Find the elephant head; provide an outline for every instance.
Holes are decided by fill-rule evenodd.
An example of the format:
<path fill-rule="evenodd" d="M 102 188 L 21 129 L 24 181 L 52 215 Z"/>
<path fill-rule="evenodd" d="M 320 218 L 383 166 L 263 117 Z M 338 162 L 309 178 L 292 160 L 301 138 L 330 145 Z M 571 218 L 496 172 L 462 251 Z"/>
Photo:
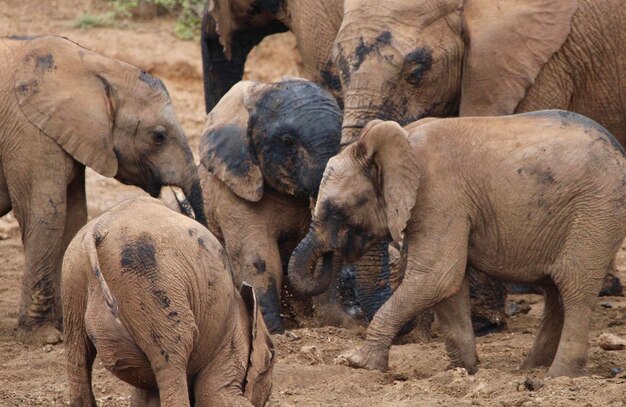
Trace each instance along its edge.
<path fill-rule="evenodd" d="M 303 198 L 315 198 L 327 161 L 339 151 L 341 113 L 334 99 L 316 84 L 302 80 L 290 80 L 276 83 L 265 84 L 249 81 L 241 82 L 231 89 L 208 116 L 200 147 L 202 165 L 221 180 L 238 196 L 249 201 L 255 202 L 261 199 L 264 189 L 269 187 L 281 193 Z"/>
<path fill-rule="evenodd" d="M 391 237 L 396 243 L 400 241 L 416 200 L 419 183 L 419 169 L 405 130 L 394 122 L 371 121 L 363 131 L 361 139 L 350 145 L 338 155 L 329 160 L 322 181 L 309 232 L 293 252 L 289 264 L 289 279 L 299 292 L 314 294 L 326 289 L 328 276 L 331 272 L 329 256 L 336 252 L 350 263 L 359 259 L 374 243 Z M 325 258 L 325 266 L 321 272 L 311 273 L 317 259 L 323 254 Z"/>
<path fill-rule="evenodd" d="M 95 54 L 61 37 L 40 37 L 30 41 L 28 53 L 15 72 L 15 93 L 22 112 L 29 121 L 57 143 L 76 160 L 105 176 L 114 177 L 123 183 L 138 186 L 153 196 L 158 196 L 163 185 L 174 185 L 180 187 L 187 197 L 198 221 L 206 225 L 198 174 L 186 137 L 175 115 L 169 94 L 161 81 L 134 66 Z"/>
<path fill-rule="evenodd" d="M 375 0 L 346 0 L 344 4 L 344 18 L 333 47 L 333 57 L 340 74 L 345 109 L 342 131 L 342 146 L 354 142 L 363 125 L 372 119 L 393 120 L 406 124 L 425 116 L 476 115 L 500 115 L 512 113 L 546 62 L 562 46 L 570 32 L 572 19 L 578 5 L 577 0 L 532 0 L 523 2 L 482 0 L 440 0 L 418 1 L 391 0 L 382 2 Z"/>
<path fill-rule="evenodd" d="M 275 351 L 273 343 L 269 333 L 265 325 L 255 294 L 251 286 L 243 282 L 240 293 L 242 298 L 246 306 L 250 320 L 250 347 L 247 370 L 243 388 L 245 397 L 255 406 L 264 406 L 271 393 L 272 387 L 272 373 L 275 360 Z"/>

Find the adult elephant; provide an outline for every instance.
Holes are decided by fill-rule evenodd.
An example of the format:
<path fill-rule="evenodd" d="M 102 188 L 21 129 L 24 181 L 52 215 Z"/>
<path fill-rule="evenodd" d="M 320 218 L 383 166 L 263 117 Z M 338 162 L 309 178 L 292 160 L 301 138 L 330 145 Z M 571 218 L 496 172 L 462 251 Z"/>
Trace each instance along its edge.
<path fill-rule="evenodd" d="M 477 116 L 502 115 L 552 108 L 574 111 L 596 120 L 613 133 L 623 145 L 626 141 L 626 79 L 623 62 L 626 58 L 626 11 L 621 0 L 531 0 L 527 1 L 489 0 L 440 0 L 418 1 L 391 0 L 383 2 L 375 0 L 346 0 L 344 6 L 344 17 L 333 47 L 334 62 L 339 67 L 345 108 L 342 130 L 342 145 L 354 142 L 364 124 L 374 119 L 389 119 L 405 124 L 426 116 Z"/>
<path fill-rule="evenodd" d="M 183 189 L 198 220 L 205 225 L 200 182 L 186 137 L 176 118 L 168 92 L 162 82 L 134 66 L 93 53 L 64 38 L 48 36 L 35 38 L 19 37 L 0 39 L 0 53 L 4 56 L 0 74 L 0 216 L 13 210 L 21 228 L 25 254 L 25 269 L 18 321 L 17 340 L 33 343 L 60 341 L 61 310 L 59 287 L 62 256 L 71 239 L 87 220 L 85 192 L 85 165 L 105 176 L 114 177 L 124 183 L 138 186 L 156 197 L 163 185 L 176 185 Z"/>
<path fill-rule="evenodd" d="M 343 18 L 343 0 L 310 0 L 306 1 L 288 0 L 209 0 L 203 17 L 201 38 L 206 109 L 207 113 L 213 108 L 224 94 L 243 77 L 244 67 L 248 54 L 265 36 L 286 31 L 293 31 L 304 66 L 304 74 L 306 78 L 321 84 L 336 97 L 340 96 L 340 87 L 339 78 L 332 62 L 332 45 Z"/>

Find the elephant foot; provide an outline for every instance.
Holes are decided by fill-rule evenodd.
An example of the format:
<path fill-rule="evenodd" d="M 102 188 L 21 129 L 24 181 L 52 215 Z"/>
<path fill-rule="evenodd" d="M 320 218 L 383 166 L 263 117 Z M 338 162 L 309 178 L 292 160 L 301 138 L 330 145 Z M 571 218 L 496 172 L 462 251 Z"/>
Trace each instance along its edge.
<path fill-rule="evenodd" d="M 573 377 L 577 377 L 585 375 L 586 373 L 584 368 L 568 366 L 552 365 L 548 371 L 546 377 L 554 378 L 562 376 Z"/>
<path fill-rule="evenodd" d="M 27 327 L 19 326 L 16 333 L 16 340 L 21 343 L 38 346 L 46 344 L 56 344 L 62 342 L 63 338 L 61 331 L 49 323 L 43 325 Z"/>
<path fill-rule="evenodd" d="M 335 360 L 335 364 L 340 364 L 356 368 L 361 368 L 365 369 L 378 370 L 385 373 L 388 369 L 388 350 L 377 349 L 367 345 L 365 345 L 356 350 L 352 350 L 342 354 Z"/>
<path fill-rule="evenodd" d="M 528 370 L 540 367 L 545 367 L 549 366 L 552 361 L 547 358 L 535 357 L 530 353 L 522 362 L 518 367 L 518 370 Z"/>

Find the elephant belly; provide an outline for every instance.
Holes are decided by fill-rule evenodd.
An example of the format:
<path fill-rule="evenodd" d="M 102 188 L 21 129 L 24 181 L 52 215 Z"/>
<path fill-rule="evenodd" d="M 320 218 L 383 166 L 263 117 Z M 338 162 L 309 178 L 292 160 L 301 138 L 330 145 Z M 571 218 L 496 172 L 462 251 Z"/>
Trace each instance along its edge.
<path fill-rule="evenodd" d="M 103 366 L 121 380 L 136 387 L 147 389 L 157 389 L 156 380 L 148 359 L 144 352 L 139 348 L 123 325 L 115 318 L 107 308 L 103 300 L 96 300 L 97 304 L 93 304 L 90 297 L 85 318 L 85 323 L 87 334 L 95 346 Z"/>

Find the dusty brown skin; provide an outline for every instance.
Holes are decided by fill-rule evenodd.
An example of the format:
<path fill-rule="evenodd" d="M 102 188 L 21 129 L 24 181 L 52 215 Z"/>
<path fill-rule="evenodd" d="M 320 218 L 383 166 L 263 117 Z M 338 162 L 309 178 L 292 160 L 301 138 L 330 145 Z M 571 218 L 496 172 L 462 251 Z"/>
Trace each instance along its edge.
<path fill-rule="evenodd" d="M 70 382 L 70 406 L 96 406 L 91 386 L 91 369 L 97 351 L 104 366 L 119 378 L 136 387 L 130 404 L 134 406 L 154 405 L 169 406 L 263 406 L 270 395 L 274 355 L 273 346 L 250 285 L 243 285 L 240 296 L 235 287 L 227 258 L 218 241 L 201 224 L 170 210 L 159 201 L 151 198 L 139 198 L 123 202 L 92 221 L 79 232 L 70 244 L 64 258 L 62 280 L 62 293 L 64 310 L 67 365 Z"/>
<path fill-rule="evenodd" d="M 512 281 L 540 283 L 545 289 L 545 314 L 534 344 L 522 367 L 550 366 L 548 376 L 582 374 L 586 359 L 589 322 L 598 292 L 626 233 L 626 161 L 623 150 L 607 131 L 596 123 L 576 114 L 559 111 L 542 111 L 510 117 L 445 119 L 425 119 L 402 129 L 397 123 L 374 121 L 366 128 L 360 140 L 329 161 L 321 186 L 310 234 L 300 244 L 290 262 L 289 277 L 298 272 L 291 265 L 306 261 L 298 256 L 334 251 L 358 258 L 373 239 L 389 235 L 397 242 L 403 237 L 408 247 L 408 266 L 404 279 L 392 296 L 378 312 L 369 326 L 364 346 L 343 356 L 351 366 L 387 370 L 389 346 L 401 326 L 424 309 L 433 306 L 447 331 L 447 348 L 453 364 L 475 372 L 477 361 L 470 318 L 466 264 L 496 278 Z M 307 275 L 296 275 L 296 281 L 307 281 Z"/>
<path fill-rule="evenodd" d="M 202 26 L 202 50 L 206 109 L 208 113 L 226 92 L 243 77 L 245 62 L 249 53 L 265 36 L 289 30 L 294 33 L 304 69 L 303 75 L 307 78 L 321 84 L 340 100 L 340 83 L 338 74 L 332 63 L 332 43 L 340 26 L 343 13 L 343 0 L 209 0 L 206 8 Z"/>
<path fill-rule="evenodd" d="M 59 280 L 62 255 L 68 243 L 87 218 L 84 179 L 85 165 L 102 174 L 140 187 L 154 196 L 158 194 L 162 185 L 176 185 L 181 187 L 189 199 L 200 221 L 204 221 L 198 176 L 185 135 L 175 116 L 168 93 L 161 81 L 128 64 L 98 55 L 60 37 L 0 39 L 0 53 L 3 61 L 0 72 L 0 154 L 2 165 L 0 176 L 0 214 L 4 215 L 13 209 L 21 228 L 26 260 L 18 322 L 18 340 L 36 343 L 47 342 L 54 343 L 60 341 L 61 310 L 59 298 Z"/>
<path fill-rule="evenodd" d="M 347 145 L 355 140 L 364 124 L 373 119 L 393 120 L 405 124 L 426 116 L 493 116 L 547 109 L 560 109 L 578 112 L 595 120 L 612 132 L 622 144 L 626 143 L 626 108 L 622 96 L 626 90 L 626 79 L 623 62 L 626 58 L 626 8 L 621 0 L 531 0 L 522 2 L 482 0 L 438 0 L 410 1 L 346 0 L 344 4 L 344 18 L 333 47 L 334 62 L 340 72 L 345 111 L 341 144 Z"/>

